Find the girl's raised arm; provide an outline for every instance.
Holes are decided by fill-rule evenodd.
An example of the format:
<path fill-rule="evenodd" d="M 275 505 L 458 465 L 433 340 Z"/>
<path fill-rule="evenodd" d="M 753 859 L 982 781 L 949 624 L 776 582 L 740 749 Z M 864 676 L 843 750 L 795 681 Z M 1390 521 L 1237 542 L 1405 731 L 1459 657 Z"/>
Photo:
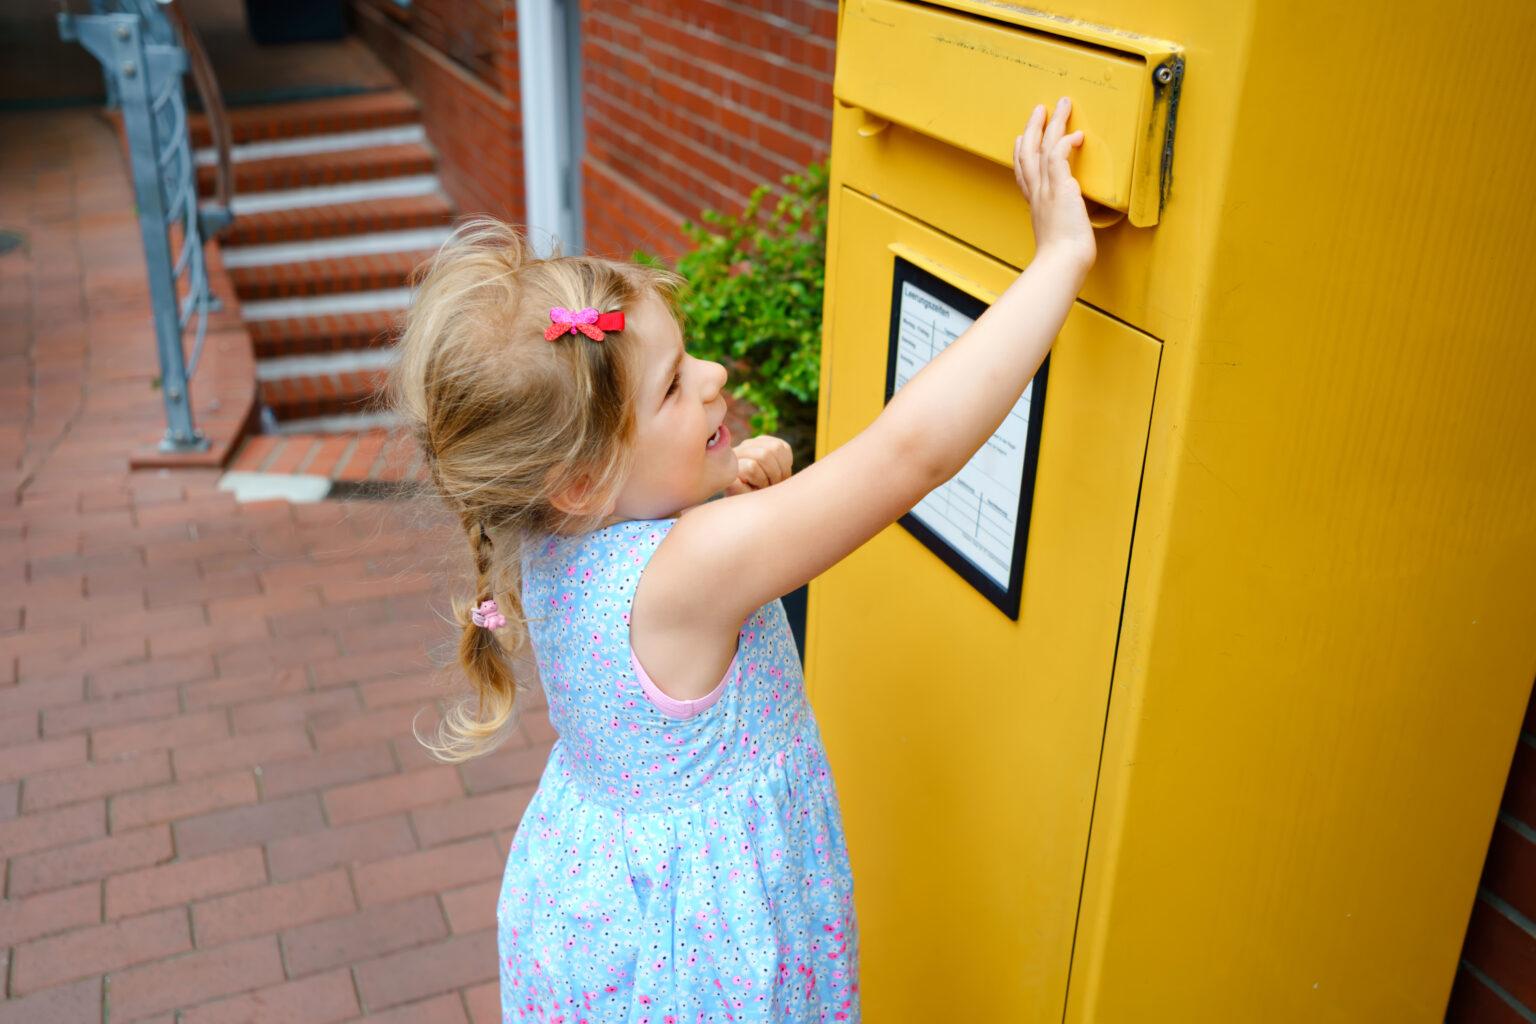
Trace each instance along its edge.
<path fill-rule="evenodd" d="M 696 625 L 706 622 L 734 630 L 759 606 L 798 587 L 841 560 L 918 503 L 926 494 L 957 473 L 1001 424 L 1041 364 L 1064 321 L 1095 257 L 1095 244 L 1082 197 L 1067 160 L 1070 150 L 1081 143 L 1082 132 L 1063 135 L 1071 104 L 1063 98 L 1047 126 L 1044 108 L 1037 106 L 1015 148 L 1015 175 L 1029 203 L 1036 242 L 1036 257 L 997 301 L 968 329 L 899 390 L 878 418 L 850 441 L 780 484 L 696 506 L 680 518 L 653 559 L 668 579 L 692 581 L 685 594 L 667 594 L 668 611 Z"/>

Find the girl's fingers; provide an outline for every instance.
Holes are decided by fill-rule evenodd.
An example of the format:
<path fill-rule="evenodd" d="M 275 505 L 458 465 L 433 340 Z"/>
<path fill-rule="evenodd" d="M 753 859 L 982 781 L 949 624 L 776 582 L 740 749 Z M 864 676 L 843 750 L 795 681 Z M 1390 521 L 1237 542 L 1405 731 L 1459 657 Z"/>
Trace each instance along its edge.
<path fill-rule="evenodd" d="M 1081 145 L 1084 134 L 1080 131 L 1076 131 L 1060 139 L 1050 154 L 1052 183 L 1064 183 L 1073 177 L 1068 157 L 1071 151 Z"/>
<path fill-rule="evenodd" d="M 739 461 L 739 478 L 756 488 L 768 487 L 768 480 L 765 472 L 755 459 L 748 459 Z"/>
<path fill-rule="evenodd" d="M 788 477 L 792 463 L 792 452 L 787 443 L 777 438 L 764 437 L 750 439 L 736 447 L 738 462 L 738 476 L 736 481 L 726 489 L 726 495 L 746 493 L 768 487 Z"/>
<path fill-rule="evenodd" d="M 787 444 L 776 444 L 769 454 L 768 462 L 770 467 L 769 476 L 773 483 L 781 482 L 788 477 L 791 459 Z"/>
<path fill-rule="evenodd" d="M 1032 112 L 1021 142 L 1016 147 L 1016 167 L 1022 179 L 1027 195 L 1033 196 L 1039 185 L 1039 173 L 1038 155 L 1045 114 L 1044 105 L 1037 105 Z"/>
<path fill-rule="evenodd" d="M 1027 184 L 1023 174 L 1023 169 L 1021 159 L 1021 154 L 1023 147 L 1023 135 L 1018 135 L 1015 139 L 1013 155 L 1013 168 L 1015 172 L 1016 183 L 1022 192 L 1027 196 L 1029 192 Z"/>
<path fill-rule="evenodd" d="M 1042 161 L 1053 151 L 1057 143 L 1063 136 L 1070 112 L 1070 100 L 1066 97 L 1061 97 L 1046 127 L 1040 150 Z"/>

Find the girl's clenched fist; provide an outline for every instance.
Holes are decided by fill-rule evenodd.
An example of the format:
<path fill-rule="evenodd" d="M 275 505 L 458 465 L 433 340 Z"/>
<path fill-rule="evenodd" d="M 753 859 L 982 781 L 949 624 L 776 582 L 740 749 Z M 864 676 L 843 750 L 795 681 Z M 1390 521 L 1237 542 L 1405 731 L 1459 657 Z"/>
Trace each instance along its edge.
<path fill-rule="evenodd" d="M 792 452 L 788 443 L 773 435 L 762 435 L 745 440 L 733 448 L 738 460 L 738 479 L 723 492 L 729 496 L 762 489 L 786 479 L 791 474 Z"/>

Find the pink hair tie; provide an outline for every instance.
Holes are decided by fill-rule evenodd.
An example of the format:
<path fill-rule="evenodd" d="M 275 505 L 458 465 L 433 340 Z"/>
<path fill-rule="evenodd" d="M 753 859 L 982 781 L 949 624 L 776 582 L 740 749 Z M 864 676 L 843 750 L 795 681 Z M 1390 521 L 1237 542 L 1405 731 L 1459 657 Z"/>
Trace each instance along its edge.
<path fill-rule="evenodd" d="M 499 612 L 497 604 L 494 599 L 486 599 L 476 608 L 472 610 L 471 617 L 474 625 L 494 630 L 505 627 L 507 619 Z"/>
<path fill-rule="evenodd" d="M 554 341 L 566 333 L 574 334 L 580 332 L 595 341 L 601 341 L 605 338 L 604 331 L 624 330 L 624 314 L 620 311 L 601 313 L 594 307 L 586 307 L 579 310 L 571 310 L 557 306 L 550 309 L 551 326 L 545 329 L 545 340 Z"/>

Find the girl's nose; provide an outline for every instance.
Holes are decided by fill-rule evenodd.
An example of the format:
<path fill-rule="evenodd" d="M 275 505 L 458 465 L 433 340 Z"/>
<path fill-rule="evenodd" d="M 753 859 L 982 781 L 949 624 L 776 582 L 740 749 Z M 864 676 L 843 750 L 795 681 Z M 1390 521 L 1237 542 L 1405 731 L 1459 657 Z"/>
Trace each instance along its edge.
<path fill-rule="evenodd" d="M 706 389 L 708 400 L 712 400 L 724 388 L 728 375 L 728 371 L 721 363 L 710 361 L 708 365 L 708 372 L 706 378 Z"/>

